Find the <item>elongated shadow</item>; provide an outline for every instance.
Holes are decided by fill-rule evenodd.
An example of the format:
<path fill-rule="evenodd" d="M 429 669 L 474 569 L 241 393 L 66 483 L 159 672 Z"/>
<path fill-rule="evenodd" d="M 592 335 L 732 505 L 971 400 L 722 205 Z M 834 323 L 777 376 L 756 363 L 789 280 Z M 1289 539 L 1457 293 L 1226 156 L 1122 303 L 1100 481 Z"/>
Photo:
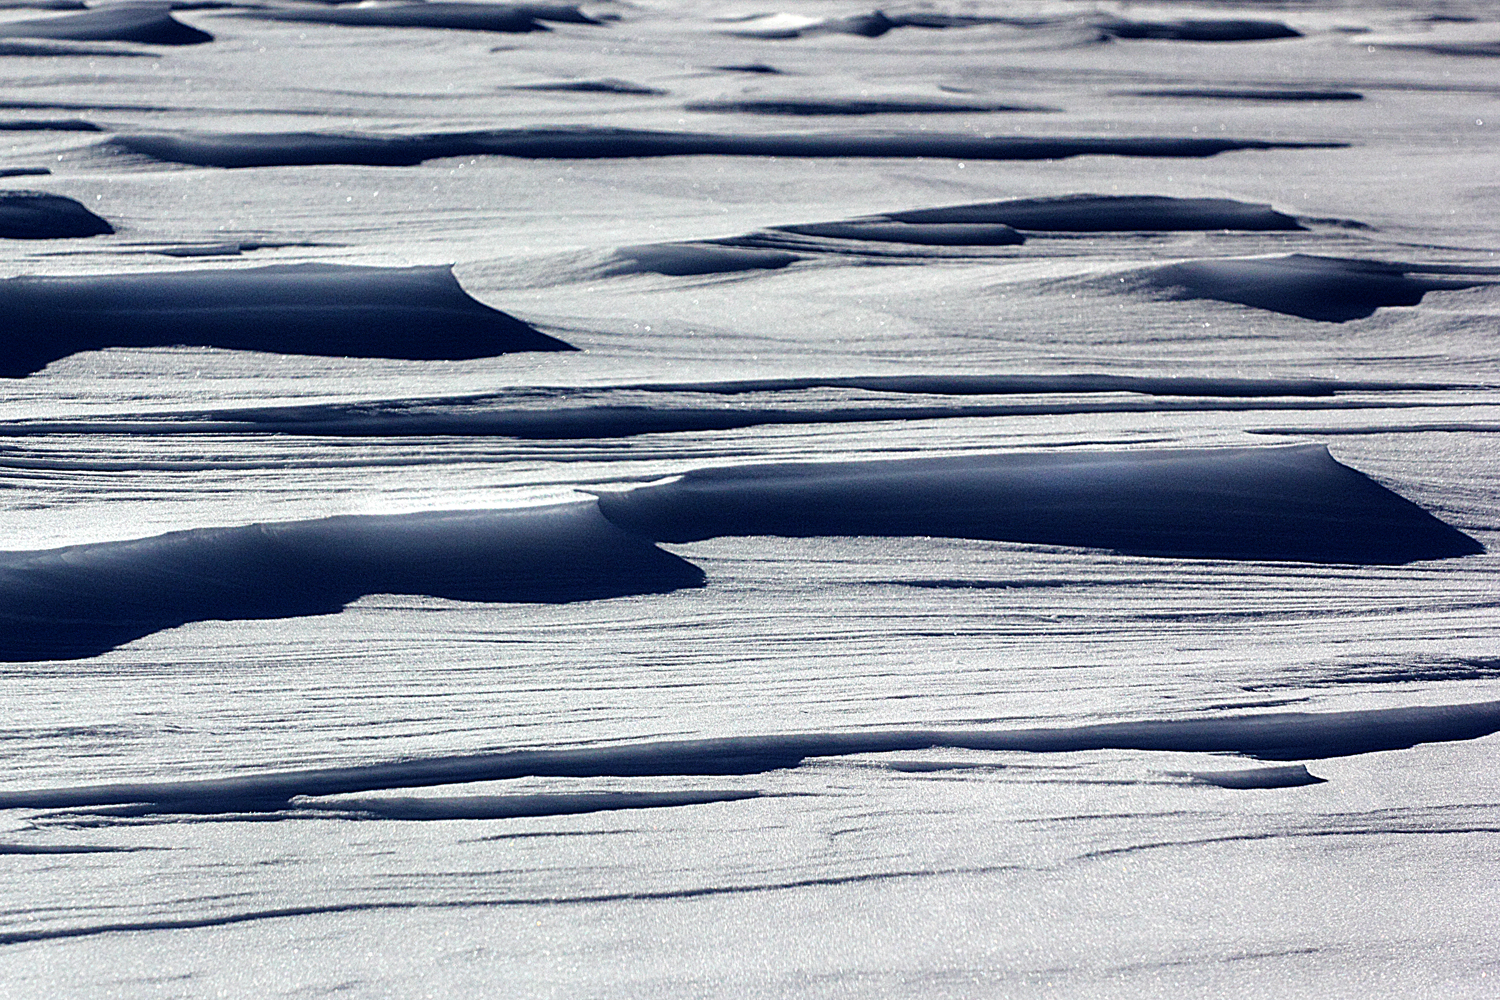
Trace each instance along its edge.
<path fill-rule="evenodd" d="M 1188 753 L 1234 753 L 1267 760 L 1309 760 L 1407 748 L 1423 743 L 1476 739 L 1500 731 L 1500 701 L 1464 704 L 1334 712 L 1204 716 L 1167 720 L 1146 720 L 1057 728 L 967 730 L 889 729 L 852 732 L 816 732 L 631 743 L 609 746 L 471 754 L 377 764 L 182 781 L 141 782 L 61 788 L 0 791 L 0 808 L 67 809 L 143 804 L 155 812 L 211 813 L 273 810 L 289 807 L 296 796 L 331 796 L 378 790 L 533 777 L 608 777 L 743 775 L 794 767 L 811 758 L 949 748 L 1030 753 L 1071 753 L 1111 749 Z"/>
<path fill-rule="evenodd" d="M 164 3 L 127 3 L 111 4 L 74 13 L 0 23 L 0 38 L 26 38 L 77 41 L 121 41 L 173 46 L 194 45 L 213 41 L 213 35 L 178 21 L 171 16 L 172 4 Z"/>
<path fill-rule="evenodd" d="M 845 535 L 958 537 L 1101 548 L 1139 555 L 1362 564 L 1394 564 L 1483 552 L 1479 543 L 1357 471 L 1335 461 L 1322 445 L 1289 447 L 1026 453 L 873 462 L 792 463 L 697 470 L 666 482 L 601 497 L 600 508 L 611 521 L 660 541 L 683 542 L 728 535 L 831 536 Z"/>
<path fill-rule="evenodd" d="M 1370 317 L 1380 307 L 1418 305 L 1429 291 L 1467 289 L 1496 282 L 1494 276 L 1469 278 L 1440 275 L 1500 273 L 1496 269 L 1426 266 L 1295 254 L 1276 258 L 1195 260 L 1152 269 L 1144 279 L 1145 285 L 1179 299 L 1208 299 L 1239 304 L 1318 321 L 1341 322 Z"/>
<path fill-rule="evenodd" d="M 475 601 L 562 603 L 701 586 L 705 576 L 699 568 L 604 520 L 592 501 L 544 507 L 336 518 L 181 531 L 139 540 L 81 545 L 43 551 L 0 553 L 0 661 L 68 659 L 95 655 L 145 635 L 192 621 L 266 619 L 335 613 L 360 596 L 378 593 L 423 595 Z"/>
<path fill-rule="evenodd" d="M 435 158 L 490 155 L 534 159 L 584 159 L 722 155 L 727 156 L 847 158 L 948 158 L 968 160 L 1047 160 L 1089 155 L 1180 158 L 1204 158 L 1235 150 L 1341 148 L 1347 144 L 1202 137 L 1067 137 L 981 136 L 914 131 L 883 135 L 714 133 L 674 132 L 592 127 L 541 127 L 520 129 L 399 135 L 317 132 L 122 134 L 108 141 L 106 146 L 168 162 L 228 168 L 328 164 L 410 166 Z"/>
<path fill-rule="evenodd" d="M 574 350 L 571 346 L 468 296 L 446 266 L 391 268 L 306 264 L 242 269 L 214 269 L 73 277 L 20 277 L 0 280 L 0 376 L 21 377 L 70 354 L 109 347 L 196 346 L 309 355 L 459 360 L 493 356 L 511 352 Z"/>

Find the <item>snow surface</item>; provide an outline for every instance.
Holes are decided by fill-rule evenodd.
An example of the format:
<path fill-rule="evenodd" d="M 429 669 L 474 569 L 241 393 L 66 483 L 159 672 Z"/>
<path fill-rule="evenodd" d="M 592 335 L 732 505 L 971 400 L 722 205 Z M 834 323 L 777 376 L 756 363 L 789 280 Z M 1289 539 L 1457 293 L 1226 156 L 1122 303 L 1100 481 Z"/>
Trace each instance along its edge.
<path fill-rule="evenodd" d="M 0 514 L 1 996 L 478 997 L 1493 997 L 1500 963 L 1500 504 L 1496 12 L 1483 3 L 937 1 L 878 10 L 833 0 L 728 5 L 693 2 L 72 5 L 38 0 L 0 15 Z"/>

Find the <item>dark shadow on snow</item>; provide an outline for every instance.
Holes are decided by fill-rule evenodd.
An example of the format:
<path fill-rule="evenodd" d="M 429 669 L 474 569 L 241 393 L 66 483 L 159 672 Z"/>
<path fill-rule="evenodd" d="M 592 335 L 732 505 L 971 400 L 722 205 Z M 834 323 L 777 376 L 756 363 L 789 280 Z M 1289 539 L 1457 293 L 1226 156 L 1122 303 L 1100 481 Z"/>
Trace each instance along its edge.
<path fill-rule="evenodd" d="M 1057 197 L 1023 199 L 892 212 L 883 218 L 913 224 L 1002 224 L 1022 231 L 1067 232 L 1197 231 L 1226 230 L 1257 231 L 1299 230 L 1303 228 L 1295 218 L 1276 211 L 1268 205 L 1213 198 L 1178 198 L 1162 196 L 1077 194 Z"/>
<path fill-rule="evenodd" d="M 1295 254 L 1277 258 L 1200 260 L 1173 264 L 1148 271 L 1143 282 L 1146 287 L 1166 291 L 1171 298 L 1206 299 L 1235 303 L 1314 320 L 1340 322 L 1369 317 L 1380 307 L 1418 305 L 1428 291 L 1459 290 L 1494 283 L 1494 279 L 1438 278 L 1429 275 L 1446 272 L 1444 268 Z M 1446 271 L 1464 273 L 1460 267 Z"/>
<path fill-rule="evenodd" d="M 504 4 L 432 0 L 432 2 L 408 2 L 368 6 L 352 4 L 345 6 L 274 7 L 237 11 L 234 16 L 262 20 L 367 27 L 449 29 L 511 33 L 523 33 L 549 30 L 543 22 L 551 21 L 593 25 L 602 23 L 585 15 L 575 6 L 539 4 Z"/>
<path fill-rule="evenodd" d="M 623 248 L 598 272 L 603 278 L 643 273 L 654 273 L 671 276 L 692 276 L 731 273 L 754 270 L 781 269 L 801 259 L 797 254 L 778 250 L 736 247 L 710 243 L 688 243 L 652 244 Z"/>
<path fill-rule="evenodd" d="M 1053 112 L 1059 109 L 1043 106 L 911 97 L 866 98 L 846 97 L 721 98 L 690 102 L 684 105 L 685 110 L 712 113 L 800 116 L 856 116 L 880 114 L 925 114 L 1031 112 Z"/>
<path fill-rule="evenodd" d="M 1189 772 L 1183 775 L 1198 783 L 1239 790 L 1288 788 L 1327 783 L 1325 779 L 1310 774 L 1304 764 L 1279 767 L 1195 772 Z"/>
<path fill-rule="evenodd" d="M 109 141 L 106 146 L 168 162 L 228 168 L 326 164 L 410 166 L 435 158 L 491 155 L 535 159 L 583 159 L 713 155 L 738 156 L 915 158 L 928 157 L 973 160 L 1041 160 L 1093 155 L 1180 158 L 1204 158 L 1235 150 L 1342 148 L 1347 144 L 1201 137 L 1167 138 L 981 136 L 924 132 L 876 135 L 812 134 L 722 134 L 580 127 L 572 128 L 543 128 L 395 135 L 299 132 L 277 133 L 124 134 Z"/>
<path fill-rule="evenodd" d="M 1477 542 L 1360 473 L 1335 461 L 1322 445 L 1290 447 L 1027 453 L 886 461 L 760 465 L 697 470 L 661 483 L 601 496 L 600 509 L 613 522 L 658 541 L 685 542 L 721 536 L 940 536 L 1102 548 L 1137 555 L 1366 564 L 1394 564 L 1483 552 Z"/>
<path fill-rule="evenodd" d="M 1302 33 L 1281 22 L 1240 19 L 1184 19 L 1171 21 L 1108 20 L 1100 23 L 1099 28 L 1112 38 L 1138 40 L 1144 39 L 1204 42 L 1239 42 L 1284 39 L 1302 37 Z"/>
<path fill-rule="evenodd" d="M 568 345 L 468 296 L 446 266 L 390 268 L 308 264 L 244 269 L 222 269 L 67 277 L 22 277 L 0 280 L 0 376 L 21 377 L 70 354 L 109 347 L 196 346 L 308 355 L 458 360 L 493 356 L 516 351 L 573 350 Z"/>
<path fill-rule="evenodd" d="M 46 239 L 84 237 L 114 233 L 110 224 L 73 199 L 41 192 L 27 191 L 7 191 L 0 194 L 0 237 L 16 239 Z M 0 319 L 0 330 L 6 321 Z M 0 370 L 4 360 L 0 359 Z"/>
<path fill-rule="evenodd" d="M 87 657 L 164 628 L 207 619 L 261 619 L 333 613 L 360 596 L 379 593 L 416 594 L 489 602 L 562 602 L 674 590 L 703 584 L 702 570 L 652 544 L 731 536 L 938 536 L 1105 548 L 1135 555 L 1376 564 L 1460 556 L 1484 551 L 1477 542 L 1354 470 L 1336 463 L 1322 446 L 1201 450 L 1025 453 L 914 460 L 748 466 L 705 470 L 587 502 L 523 509 L 337 518 L 182 531 L 145 539 L 0 554 L 0 659 L 11 661 Z"/>
<path fill-rule="evenodd" d="M 117 3 L 68 14 L 35 19 L 0 22 L 0 38 L 28 38 L 76 41 L 116 41 L 178 46 L 199 44 L 213 41 L 213 35 L 178 21 L 171 16 L 172 6 L 166 3 Z"/>
<path fill-rule="evenodd" d="M 1197 753 L 1234 753 L 1266 760 L 1308 760 L 1409 748 L 1424 743 L 1476 739 L 1500 731 L 1500 701 L 1467 704 L 1317 713 L 1280 713 L 1134 721 L 1049 729 L 973 730 L 878 730 L 745 736 L 544 750 L 520 750 L 277 773 L 246 774 L 225 778 L 0 791 L 0 809 L 66 809 L 142 805 L 155 812 L 228 813 L 287 809 L 297 796 L 329 796 L 378 790 L 533 777 L 619 777 L 743 775 L 795 767 L 812 758 L 950 748 L 997 752 L 1056 753 L 1113 749 Z"/>
<path fill-rule="evenodd" d="M 1257 88 L 1175 88 L 1135 90 L 1121 92 L 1130 96 L 1210 100 L 1291 102 L 1360 101 L 1364 95 L 1354 91 L 1340 90 Z"/>
<path fill-rule="evenodd" d="M 379 593 L 424 595 L 474 601 L 563 603 L 702 586 L 701 569 L 604 520 L 592 502 L 509 510 L 477 510 L 378 516 L 343 516 L 317 520 L 187 530 L 137 540 L 79 545 L 50 550 L 0 553 L 0 661 L 85 658 L 160 630 L 195 621 L 265 619 L 334 613 L 361 596 Z"/>

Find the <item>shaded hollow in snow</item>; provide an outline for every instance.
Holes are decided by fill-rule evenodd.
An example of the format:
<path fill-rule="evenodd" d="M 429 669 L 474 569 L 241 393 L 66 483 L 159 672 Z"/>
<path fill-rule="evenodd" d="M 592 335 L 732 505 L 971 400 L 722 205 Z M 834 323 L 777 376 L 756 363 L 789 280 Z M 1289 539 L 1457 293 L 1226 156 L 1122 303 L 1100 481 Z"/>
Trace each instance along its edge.
<path fill-rule="evenodd" d="M 169 45 L 194 45 L 213 41 L 213 35 L 178 21 L 171 16 L 172 5 L 165 3 L 121 3 L 98 7 L 75 13 L 0 23 L 0 37 L 51 39 L 74 41 L 117 41 Z"/>
<path fill-rule="evenodd" d="M 1342 322 L 1371 316 L 1380 307 L 1418 305 L 1428 291 L 1468 289 L 1494 280 L 1431 277 L 1444 269 L 1402 264 L 1295 254 L 1277 258 L 1200 260 L 1183 262 L 1149 270 L 1143 281 L 1147 287 L 1163 290 L 1174 298 L 1219 300 L 1320 321 Z"/>
<path fill-rule="evenodd" d="M 0 375 L 17 378 L 77 352 L 106 348 L 185 345 L 294 354 L 417 359 L 470 359 L 520 351 L 572 350 L 570 346 L 468 296 L 447 266 L 392 268 L 307 264 L 243 269 L 216 269 L 68 277 L 22 277 L 0 280 Z"/>
<path fill-rule="evenodd" d="M 611 521 L 660 541 L 685 542 L 726 535 L 829 536 L 845 535 L 958 537 L 1111 549 L 1128 554 L 1385 565 L 1483 552 L 1479 543 L 1360 473 L 1335 461 L 1322 445 L 1291 447 L 1022 453 L 911 460 L 758 465 L 697 470 L 658 484 L 601 496 L 600 508 Z"/>
<path fill-rule="evenodd" d="M 674 590 L 703 584 L 700 569 L 605 520 L 591 501 L 542 507 L 357 516 L 180 531 L 137 540 L 88 544 L 48 550 L 0 553 L 0 661 L 63 659 L 93 656 L 141 636 L 193 621 L 278 618 L 333 613 L 362 595 L 382 593 L 423 595 L 473 601 L 559 603 Z"/>
<path fill-rule="evenodd" d="M 176 163 L 227 168 L 327 164 L 407 166 L 437 158 L 491 155 L 533 159 L 588 159 L 710 155 L 815 158 L 948 158 L 966 160 L 1048 160 L 1090 155 L 1178 158 L 1204 158 L 1235 150 L 1342 148 L 1344 143 L 1277 141 L 1213 137 L 983 136 L 916 131 L 868 135 L 785 133 L 699 133 L 587 127 L 540 127 L 519 129 L 386 135 L 381 134 L 297 132 L 275 133 L 125 133 L 105 142 L 105 147 Z"/>
<path fill-rule="evenodd" d="M 110 224 L 73 199 L 42 192 L 26 191 L 7 191 L 0 194 L 0 237 L 16 239 L 44 239 L 94 236 L 113 233 L 114 229 Z"/>
<path fill-rule="evenodd" d="M 966 730 L 880 729 L 855 732 L 819 732 L 660 741 L 549 750 L 519 750 L 219 778 L 0 791 L 0 809 L 66 809 L 141 804 L 155 812 L 222 813 L 288 809 L 296 796 L 328 796 L 381 790 L 532 777 L 619 777 L 741 775 L 795 767 L 809 758 L 922 751 L 941 747 L 995 752 L 1074 753 L 1109 749 L 1201 753 L 1235 753 L 1267 760 L 1309 760 L 1408 748 L 1424 743 L 1477 739 L 1500 731 L 1500 701 L 1461 704 L 1314 713 L 1276 713 L 1133 721 L 1054 728 Z"/>

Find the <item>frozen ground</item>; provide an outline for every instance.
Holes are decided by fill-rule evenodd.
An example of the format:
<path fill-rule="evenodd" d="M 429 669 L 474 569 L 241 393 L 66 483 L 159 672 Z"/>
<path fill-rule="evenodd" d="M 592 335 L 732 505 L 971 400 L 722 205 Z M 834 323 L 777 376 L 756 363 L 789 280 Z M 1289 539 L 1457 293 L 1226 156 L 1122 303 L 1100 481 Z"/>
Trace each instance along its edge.
<path fill-rule="evenodd" d="M 0 994 L 20 996 L 695 997 L 1492 997 L 1500 973 L 1500 641 L 1500 209 L 1499 22 L 1487 3 L 959 3 L 867 8 L 843 2 L 325 5 L 281 0 L 271 5 L 0 10 L 0 277 L 0 565 Z"/>

